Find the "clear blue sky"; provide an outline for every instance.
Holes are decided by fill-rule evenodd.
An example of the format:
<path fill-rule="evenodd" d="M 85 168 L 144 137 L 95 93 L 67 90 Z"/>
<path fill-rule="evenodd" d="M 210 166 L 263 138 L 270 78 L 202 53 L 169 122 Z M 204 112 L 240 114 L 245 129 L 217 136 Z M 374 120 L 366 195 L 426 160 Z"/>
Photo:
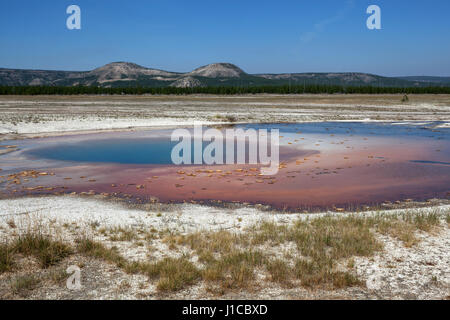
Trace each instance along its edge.
<path fill-rule="evenodd" d="M 444 0 L 291 0 L 229 0 L 225 1 L 213 0 L 204 1 L 188 0 L 179 1 L 161 0 L 52 0 L 1 0 L 0 5 L 0 67 L 19 68 L 73 70 L 87 70 L 115 61 L 128 61 L 151 67 L 174 71 L 189 71 L 199 66 L 214 62 L 232 62 L 250 73 L 313 72 L 367 72 L 389 76 L 408 75 L 433 75 L 450 76 L 450 0 Z M 366 8 L 371 4 L 380 5 L 382 12 L 382 30 L 369 31 L 366 26 Z M 82 29 L 69 31 L 66 27 L 66 8 L 72 4 L 80 5 L 82 12 Z"/>

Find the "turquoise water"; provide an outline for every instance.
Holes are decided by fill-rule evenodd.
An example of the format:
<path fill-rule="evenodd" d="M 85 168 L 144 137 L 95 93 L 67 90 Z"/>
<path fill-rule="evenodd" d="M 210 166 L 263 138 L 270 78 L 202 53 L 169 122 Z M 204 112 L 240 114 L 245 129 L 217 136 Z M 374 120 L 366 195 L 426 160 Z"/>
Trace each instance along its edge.
<path fill-rule="evenodd" d="M 2 156 L 2 176 L 7 177 L 0 181 L 0 196 L 53 193 L 92 192 L 112 194 L 141 200 L 156 197 L 161 201 L 171 202 L 220 200 L 266 204 L 283 209 L 350 207 L 406 199 L 427 200 L 435 197 L 441 199 L 448 198 L 450 194 L 450 128 L 436 128 L 439 123 L 417 124 L 365 123 L 332 122 L 327 123 L 279 124 L 246 124 L 235 126 L 244 129 L 278 129 L 280 133 L 280 157 L 282 162 L 277 173 L 269 177 L 260 177 L 257 165 L 240 166 L 236 165 L 187 165 L 177 166 L 172 164 L 171 155 L 173 146 L 178 143 L 170 140 L 172 130 L 167 129 L 129 132 L 116 132 L 11 141 L 7 142 L 18 146 L 19 150 Z M 20 184 L 14 184 L 7 176 L 24 170 L 33 170 L 55 173 L 22 180 Z"/>
<path fill-rule="evenodd" d="M 81 162 L 98 162 L 128 164 L 172 164 L 171 155 L 172 148 L 178 143 L 170 141 L 170 134 L 166 137 L 133 137 L 133 134 L 125 134 L 125 137 L 108 138 L 100 137 L 76 142 L 66 141 L 48 146 L 44 146 L 28 150 L 26 154 L 35 158 Z M 287 135 L 294 134 L 300 131 L 302 135 L 307 135 L 321 137 L 332 134 L 338 137 L 356 137 L 361 136 L 411 140 L 415 139 L 418 143 L 424 143 L 428 140 L 439 140 L 446 146 L 450 139 L 450 128 L 432 129 L 414 125 L 396 125 L 381 123 L 366 123 L 326 122 L 324 123 L 282 124 L 259 124 L 239 125 L 235 127 L 246 129 L 280 129 L 280 135 Z M 425 154 L 423 158 L 410 160 L 425 163 L 430 161 Z M 442 152 L 449 156 L 449 148 L 443 148 Z"/>

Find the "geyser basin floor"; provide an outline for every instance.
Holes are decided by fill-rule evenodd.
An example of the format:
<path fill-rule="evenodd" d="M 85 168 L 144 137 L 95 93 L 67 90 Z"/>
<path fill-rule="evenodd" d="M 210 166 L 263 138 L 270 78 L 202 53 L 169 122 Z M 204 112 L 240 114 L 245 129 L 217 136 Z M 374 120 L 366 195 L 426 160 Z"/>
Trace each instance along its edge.
<path fill-rule="evenodd" d="M 290 210 L 341 207 L 352 207 L 406 199 L 425 200 L 431 198 L 447 198 L 450 190 L 450 167 L 449 128 L 434 130 L 415 124 L 355 123 L 309 123 L 305 124 L 283 124 L 243 125 L 242 128 L 276 128 L 280 129 L 281 145 L 280 153 L 282 164 L 277 175 L 260 177 L 257 165 L 203 165 L 177 166 L 170 164 L 170 130 L 154 130 L 143 132 L 108 133 L 4 142 L 9 145 L 17 145 L 20 150 L 1 156 L 0 189 L 2 197 L 20 196 L 30 194 L 63 193 L 99 193 L 141 201 L 215 201 L 259 203 Z"/>

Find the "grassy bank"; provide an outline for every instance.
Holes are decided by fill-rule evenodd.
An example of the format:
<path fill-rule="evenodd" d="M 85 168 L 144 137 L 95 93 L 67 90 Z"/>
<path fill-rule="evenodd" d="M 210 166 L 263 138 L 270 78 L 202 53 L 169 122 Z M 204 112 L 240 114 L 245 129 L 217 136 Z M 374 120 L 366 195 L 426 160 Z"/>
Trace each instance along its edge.
<path fill-rule="evenodd" d="M 82 232 L 72 242 L 49 231 L 48 226 L 33 225 L 21 230 L 11 223 L 15 236 L 3 240 L 0 246 L 0 275 L 9 275 L 9 289 L 13 294 L 25 295 L 40 285 L 42 278 L 39 271 L 23 273 L 19 261 L 25 257 L 33 259 L 41 270 L 56 268 L 64 261 L 75 255 L 103 261 L 131 275 L 138 274 L 146 276 L 149 282 L 155 284 L 157 291 L 161 294 L 174 292 L 203 284 L 210 295 L 215 296 L 241 290 L 258 291 L 268 284 L 273 283 L 285 288 L 305 287 L 310 289 L 333 290 L 351 287 L 365 287 L 365 282 L 355 271 L 355 257 L 371 257 L 385 250 L 379 236 L 391 237 L 402 243 L 405 248 L 415 247 L 419 242 L 416 232 L 438 233 L 450 223 L 450 212 L 432 211 L 425 213 L 406 211 L 401 214 L 348 215 L 342 216 L 329 215 L 297 220 L 287 224 L 265 221 L 238 232 L 225 230 L 204 232 L 182 233 L 169 230 L 112 228 L 97 230 L 113 243 L 132 242 L 136 245 L 158 241 L 165 244 L 172 256 L 134 260 L 126 258 L 118 249 Z M 45 275 L 60 282 L 66 276 L 62 270 Z M 99 226 L 91 225 L 93 231 Z"/>

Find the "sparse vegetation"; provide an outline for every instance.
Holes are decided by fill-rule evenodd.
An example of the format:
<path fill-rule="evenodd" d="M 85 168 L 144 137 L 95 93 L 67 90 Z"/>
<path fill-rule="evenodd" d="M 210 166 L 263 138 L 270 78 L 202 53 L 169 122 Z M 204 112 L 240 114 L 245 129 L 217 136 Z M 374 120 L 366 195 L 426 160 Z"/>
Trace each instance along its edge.
<path fill-rule="evenodd" d="M 254 278 L 257 268 L 261 271 L 266 270 L 270 281 L 288 285 L 291 280 L 298 279 L 303 285 L 310 286 L 329 284 L 341 287 L 360 284 L 354 276 L 349 273 L 334 271 L 335 261 L 352 257 L 353 255 L 368 256 L 381 249 L 381 245 L 376 240 L 370 229 L 370 225 L 357 218 L 352 217 L 344 218 L 323 217 L 313 219 L 309 221 L 298 221 L 292 226 L 279 225 L 275 223 L 266 222 L 239 235 L 224 231 L 209 233 L 197 233 L 185 236 L 173 236 L 172 241 L 178 245 L 184 245 L 195 251 L 200 260 L 205 266 L 202 273 L 202 278 L 206 281 L 219 283 L 222 289 L 230 289 L 248 287 Z M 289 266 L 287 261 L 277 258 L 271 258 L 258 249 L 265 246 L 274 247 L 290 242 L 296 243 L 298 254 L 307 258 L 298 261 L 294 267 Z M 253 250 L 241 250 L 252 246 Z"/>
<path fill-rule="evenodd" d="M 403 242 L 406 247 L 410 247 L 416 244 L 418 241 L 415 234 L 416 229 L 427 232 L 432 231 L 432 229 L 440 224 L 440 215 L 436 212 L 431 212 L 426 214 L 422 213 L 410 213 L 386 215 L 378 215 L 367 220 L 376 228 L 379 233 L 392 236 Z"/>
<path fill-rule="evenodd" d="M 255 269 L 262 266 L 266 259 L 264 254 L 260 251 L 248 249 L 246 250 L 241 250 L 235 249 L 217 259 L 212 259 L 207 263 L 205 268 L 203 271 L 203 277 L 205 281 L 213 281 L 218 282 L 223 289 L 247 288 L 255 277 Z"/>
<path fill-rule="evenodd" d="M 82 254 L 91 257 L 104 260 L 115 264 L 120 267 L 124 267 L 126 264 L 126 260 L 120 255 L 115 247 L 111 248 L 108 248 L 102 244 L 91 239 L 87 237 L 84 237 L 77 239 L 77 251 Z"/>
<path fill-rule="evenodd" d="M 267 271 L 269 272 L 271 281 L 280 283 L 284 283 L 288 284 L 291 276 L 291 270 L 289 266 L 285 260 L 279 259 L 272 259 L 274 260 L 270 260 L 267 264 Z"/>
<path fill-rule="evenodd" d="M 298 222 L 291 226 L 278 225 L 274 223 L 262 223 L 255 231 L 255 235 L 252 240 L 253 245 L 260 245 L 266 243 L 275 246 L 288 242 L 295 243 L 299 254 L 302 258 L 298 259 L 294 267 L 289 270 L 286 266 L 282 277 L 272 275 L 272 279 L 279 279 L 283 282 L 293 276 L 306 286 L 318 286 L 330 284 L 336 286 L 352 286 L 360 284 L 350 272 L 339 272 L 335 271 L 336 262 L 356 256 L 370 256 L 376 251 L 381 250 L 381 246 L 370 229 L 370 225 L 360 218 L 350 216 L 342 218 L 327 216 Z M 270 264 L 269 271 L 275 269 Z"/>
<path fill-rule="evenodd" d="M 98 270 L 116 270 L 115 265 L 128 272 L 146 275 L 151 279 L 145 282 L 145 277 L 135 276 L 149 288 L 156 284 L 160 292 L 170 292 L 197 285 L 215 289 L 211 292 L 223 294 L 233 289 L 233 297 L 241 289 L 250 292 L 267 286 L 288 288 L 308 287 L 309 292 L 318 287 L 327 289 L 363 285 L 355 275 L 380 259 L 369 260 L 382 249 L 382 241 L 394 246 L 414 247 L 429 232 L 434 236 L 440 228 L 439 224 L 443 221 L 447 229 L 450 225 L 450 214 L 431 210 L 411 211 L 403 214 L 391 214 L 384 212 L 378 215 L 358 214 L 349 218 L 346 214 L 293 222 L 288 214 L 276 223 L 266 222 L 245 230 L 248 221 L 245 215 L 236 219 L 241 230 L 224 223 L 223 231 L 206 231 L 181 234 L 198 225 L 197 221 L 176 230 L 165 230 L 165 226 L 178 225 L 178 205 L 160 203 L 156 201 L 148 204 L 126 203 L 126 208 L 142 209 L 143 217 L 158 218 L 150 225 L 131 224 L 123 227 L 110 227 L 102 220 L 87 221 L 88 233 L 95 236 L 80 238 L 74 245 L 58 239 L 57 233 L 23 234 L 17 217 L 6 217 L 0 231 L 8 236 L 8 242 L 0 241 L 0 275 L 9 291 L 11 277 L 48 265 L 45 270 L 36 271 L 43 283 L 62 283 L 67 277 L 65 270 L 66 262 L 92 267 L 105 261 L 111 264 L 108 268 Z M 68 120 L 68 129 L 77 128 L 79 120 L 84 126 L 97 121 L 99 125 L 117 119 L 130 119 L 149 120 L 163 118 L 169 122 L 178 119 L 187 120 L 191 117 L 212 121 L 215 114 L 221 115 L 222 125 L 231 126 L 235 121 L 259 122 L 263 121 L 280 122 L 312 120 L 317 121 L 372 119 L 401 121 L 407 119 L 416 120 L 420 118 L 445 120 L 449 97 L 442 95 L 409 96 L 410 103 L 405 103 L 401 109 L 397 107 L 404 94 L 388 95 L 344 95 L 332 95 L 262 96 L 228 97 L 206 96 L 149 96 L 135 97 L 73 96 L 69 98 L 58 96 L 44 97 L 3 97 L 1 122 L 12 132 L 21 132 L 24 123 L 46 123 L 45 127 Z M 380 268 L 403 268 L 410 257 L 400 254 L 399 260 L 395 257 L 381 263 Z M 62 229 L 70 241 L 82 231 L 76 222 L 67 222 Z M 434 253 L 441 254 L 437 249 L 423 261 L 427 269 L 440 268 L 444 265 Z M 212 91 L 221 94 L 234 94 L 233 91 L 217 88 Z M 239 207 L 229 203 L 220 206 L 230 210 Z M 214 228 L 222 228 L 220 220 L 214 217 Z M 425 241 L 428 246 L 438 240 L 431 236 Z M 167 270 L 176 270 L 173 277 L 167 277 Z M 415 207 L 416 203 L 405 203 L 405 207 Z M 407 273 L 414 273 L 416 269 L 410 267 Z M 439 205 L 438 201 L 422 205 Z M 173 93 L 184 93 L 174 87 Z M 131 87 L 129 93 L 139 93 Z M 426 109 L 421 106 L 426 103 L 431 104 Z M 87 268 L 82 272 L 92 272 L 92 268 Z M 312 91 L 321 88 L 305 88 Z M 410 249 L 398 251 L 410 253 Z M 287 88 L 276 88 L 281 91 Z"/>
<path fill-rule="evenodd" d="M 40 282 L 38 278 L 33 275 L 26 275 L 22 276 L 18 276 L 14 278 L 11 282 L 10 286 L 13 293 L 21 296 L 26 297 L 29 292 L 30 291 L 34 289 Z"/>
<path fill-rule="evenodd" d="M 48 274 L 47 278 L 53 282 L 53 283 L 58 284 L 65 283 L 69 275 L 64 268 L 59 268 L 55 270 L 53 270 Z"/>
<path fill-rule="evenodd" d="M 208 233 L 196 233 L 183 236 L 177 235 L 166 237 L 165 241 L 175 246 L 186 246 L 193 250 L 205 267 L 201 275 L 205 281 L 221 283 L 221 289 L 230 289 L 240 287 L 247 287 L 253 278 L 255 270 L 264 267 L 268 273 L 268 280 L 289 286 L 292 280 L 299 280 L 302 285 L 310 287 L 329 285 L 338 288 L 362 284 L 351 271 L 355 265 L 354 256 L 370 256 L 382 249 L 382 245 L 377 240 L 374 231 L 397 238 L 403 242 L 406 247 L 411 246 L 417 243 L 415 235 L 416 229 L 429 232 L 440 224 L 440 215 L 434 211 L 427 214 L 413 212 L 404 214 L 378 215 L 370 217 L 362 217 L 354 215 L 343 217 L 326 216 L 307 220 L 300 220 L 292 225 L 282 225 L 271 222 L 265 222 L 241 234 L 236 234 L 224 231 Z M 294 266 L 290 266 L 287 260 L 272 257 L 259 251 L 252 251 L 242 252 L 240 248 L 250 247 L 254 248 L 269 247 L 277 247 L 291 242 L 296 245 L 299 257 Z M 349 271 L 341 271 L 336 269 L 337 262 L 345 260 Z"/>
<path fill-rule="evenodd" d="M 428 232 L 432 230 L 432 229 L 440 224 L 440 217 L 438 213 L 436 212 L 431 212 L 426 214 L 424 213 L 416 213 L 413 215 L 406 215 L 407 221 L 412 221 L 415 225 L 417 229 Z"/>
<path fill-rule="evenodd" d="M 12 252 L 33 256 L 39 260 L 43 268 L 46 268 L 57 263 L 72 253 L 72 249 L 66 244 L 61 241 L 53 240 L 51 236 L 43 234 L 41 231 L 28 230 L 27 232 L 18 236 L 12 244 Z"/>
<path fill-rule="evenodd" d="M 31 228 L 11 241 L 0 246 L 0 273 L 15 271 L 14 257 L 18 255 L 31 256 L 39 261 L 42 268 L 46 268 L 75 253 L 112 263 L 130 274 L 143 274 L 156 283 L 159 292 L 175 292 L 204 281 L 210 293 L 223 294 L 230 290 L 253 289 L 259 287 L 262 279 L 290 288 L 300 285 L 311 289 L 318 288 L 331 289 L 365 285 L 355 274 L 355 257 L 370 257 L 376 252 L 382 250 L 382 245 L 377 238 L 376 233 L 398 238 L 406 246 L 413 246 L 418 241 L 415 235 L 417 231 L 432 232 L 438 228 L 442 220 L 449 224 L 449 214 L 435 211 L 423 213 L 413 211 L 400 214 L 356 215 L 336 216 L 330 215 L 302 219 L 286 224 L 271 222 L 262 222 L 241 232 L 219 231 L 182 234 L 168 230 L 150 230 L 151 237 L 140 229 L 132 235 L 133 229 L 116 228 L 106 229 L 108 234 L 128 234 L 119 241 L 136 242 L 143 241 L 140 237 L 149 241 L 160 241 L 176 252 L 190 252 L 177 257 L 167 257 L 154 261 L 130 261 L 123 256 L 116 247 L 109 247 L 87 236 L 83 236 L 77 239 L 73 247 L 44 234 L 39 228 Z M 11 281 L 11 290 L 17 295 L 25 295 L 42 281 L 33 276 L 20 276 Z M 57 284 L 62 282 L 67 276 L 63 268 L 58 267 L 47 274 L 44 278 Z"/>
<path fill-rule="evenodd" d="M 1 244 L 0 245 L 0 274 L 4 273 L 5 272 L 11 271 L 14 265 L 13 256 L 13 251 L 11 247 L 8 243 L 3 243 Z"/>
<path fill-rule="evenodd" d="M 131 273 L 141 273 L 146 275 L 151 279 L 158 279 L 157 289 L 161 291 L 176 291 L 185 288 L 185 287 L 194 283 L 200 278 L 200 271 L 185 257 L 176 259 L 170 258 L 166 258 L 154 263 L 144 263 L 134 262 L 127 265 L 125 270 Z"/>
<path fill-rule="evenodd" d="M 112 241 L 132 241 L 138 238 L 137 237 L 135 230 L 134 230 L 130 228 L 118 227 L 113 227 L 115 228 L 110 228 L 101 233 L 103 233 L 109 235 L 109 239 Z"/>

